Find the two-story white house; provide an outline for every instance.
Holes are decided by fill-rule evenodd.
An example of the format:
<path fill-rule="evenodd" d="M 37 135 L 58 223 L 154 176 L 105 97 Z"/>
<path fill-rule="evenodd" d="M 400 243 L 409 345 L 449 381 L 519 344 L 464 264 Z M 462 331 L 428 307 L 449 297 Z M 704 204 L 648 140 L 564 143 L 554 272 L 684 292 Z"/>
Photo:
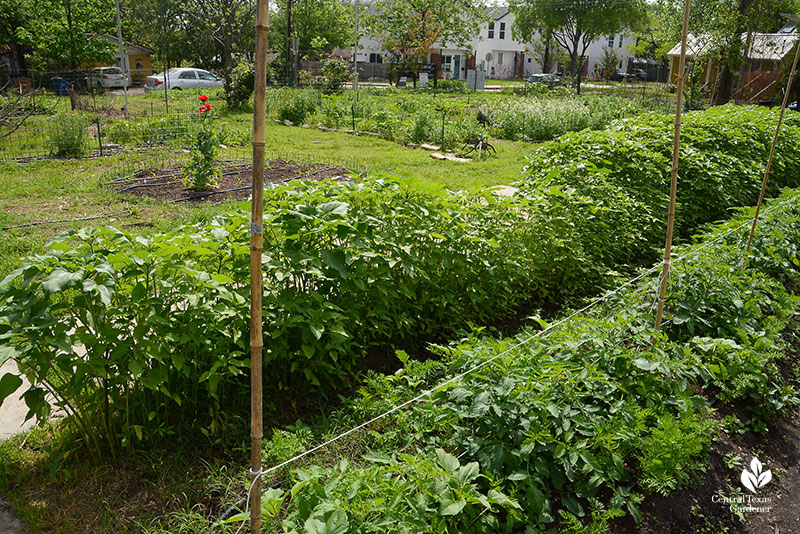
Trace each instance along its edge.
<path fill-rule="evenodd" d="M 489 78 L 502 79 L 524 78 L 534 73 L 542 73 L 542 67 L 539 63 L 531 43 L 523 43 L 514 39 L 512 32 L 514 21 L 514 14 L 505 7 L 497 6 L 489 8 L 490 21 L 482 24 L 478 33 L 465 48 L 456 48 L 445 43 L 434 46 L 428 62 L 435 65 L 443 79 L 465 79 L 468 68 L 485 71 Z M 617 68 L 627 69 L 632 55 L 627 46 L 636 42 L 632 36 L 620 33 L 603 37 L 590 44 L 584 57 L 583 76 L 590 77 L 602 75 L 601 64 L 605 48 L 613 49 L 618 58 Z M 360 70 L 369 77 L 369 73 L 379 72 L 379 69 L 370 69 L 369 66 L 384 63 L 387 55 L 380 42 L 373 37 L 364 37 L 359 40 L 357 52 L 357 61 L 361 65 Z M 567 70 L 567 65 L 554 64 L 550 71 L 563 72 Z"/>

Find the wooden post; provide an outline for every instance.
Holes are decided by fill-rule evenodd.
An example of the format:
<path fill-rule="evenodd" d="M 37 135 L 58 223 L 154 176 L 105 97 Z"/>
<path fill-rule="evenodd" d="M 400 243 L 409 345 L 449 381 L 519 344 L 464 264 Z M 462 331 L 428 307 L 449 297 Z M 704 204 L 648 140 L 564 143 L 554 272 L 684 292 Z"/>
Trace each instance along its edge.
<path fill-rule="evenodd" d="M 257 0 L 255 73 L 253 134 L 253 158 L 252 203 L 250 233 L 251 307 L 251 324 L 250 337 L 251 359 L 251 467 L 252 485 L 250 494 L 251 512 L 251 534 L 261 534 L 261 452 L 263 432 L 263 396 L 262 373 L 263 360 L 262 309 L 263 283 L 261 266 L 263 246 L 263 185 L 265 165 L 266 75 L 266 59 L 269 21 L 268 0 Z"/>
<path fill-rule="evenodd" d="M 670 193 L 664 261 L 658 295 L 658 305 L 655 322 L 655 329 L 660 331 L 663 314 L 667 284 L 670 268 L 671 247 L 672 245 L 675 213 L 679 156 L 683 94 L 685 79 L 685 68 L 689 18 L 692 0 L 685 0 L 684 19 L 682 33 L 681 52 L 679 64 L 677 90 L 676 115 L 674 125 L 674 142 L 671 174 Z"/>
<path fill-rule="evenodd" d="M 746 247 L 746 252 L 750 253 L 752 242 L 765 192 L 772 163 L 787 104 L 790 94 L 800 54 L 800 43 L 796 47 L 796 51 L 793 64 L 787 84 L 780 112 L 779 118 L 772 143 L 766 167 L 759 198 L 757 203 L 756 210 Z"/>

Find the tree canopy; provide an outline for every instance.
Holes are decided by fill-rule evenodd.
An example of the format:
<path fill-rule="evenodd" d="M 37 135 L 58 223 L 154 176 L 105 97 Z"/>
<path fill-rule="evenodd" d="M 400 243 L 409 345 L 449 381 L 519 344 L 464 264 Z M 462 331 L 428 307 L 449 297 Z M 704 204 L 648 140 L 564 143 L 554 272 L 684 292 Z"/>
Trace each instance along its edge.
<path fill-rule="evenodd" d="M 301 58 L 314 57 L 325 52 L 330 52 L 333 48 L 352 46 L 354 34 L 354 14 L 353 9 L 336 0 L 293 0 L 291 19 L 291 37 L 298 40 L 299 54 Z M 270 40 L 273 49 L 285 51 L 287 31 L 287 0 L 277 0 L 277 10 L 271 15 Z"/>
<path fill-rule="evenodd" d="M 417 72 L 436 43 L 443 47 L 465 48 L 470 40 L 479 32 L 481 22 L 489 19 L 484 0 L 465 0 L 461 2 L 451 2 L 439 0 L 379 0 L 375 5 L 374 14 L 369 17 L 368 23 L 372 34 L 382 42 L 385 49 L 399 60 L 403 68 Z"/>
<path fill-rule="evenodd" d="M 12 0 L 1 9 L 6 15 L 14 8 L 21 18 L 16 19 L 19 24 L 14 31 L 16 44 L 24 44 L 31 47 L 32 53 L 29 59 L 33 67 L 41 70 L 76 69 L 87 63 L 94 63 L 98 60 L 111 60 L 114 48 L 112 44 L 104 40 L 87 38 L 88 36 L 113 32 L 115 27 L 114 10 L 114 0 Z"/>
<path fill-rule="evenodd" d="M 571 0 L 567 3 L 563 0 L 509 0 L 509 9 L 515 14 L 514 31 L 516 36 L 523 41 L 532 41 L 537 31 L 551 36 L 557 44 L 567 51 L 570 57 L 570 71 L 575 89 L 580 90 L 582 59 L 591 42 L 605 35 L 638 28 L 646 19 L 646 2 L 642 0 Z"/>

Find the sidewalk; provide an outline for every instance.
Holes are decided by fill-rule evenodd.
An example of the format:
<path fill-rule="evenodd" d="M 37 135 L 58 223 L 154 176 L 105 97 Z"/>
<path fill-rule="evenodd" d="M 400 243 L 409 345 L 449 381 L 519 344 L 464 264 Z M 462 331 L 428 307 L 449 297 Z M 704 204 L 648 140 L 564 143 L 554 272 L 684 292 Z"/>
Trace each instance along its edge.
<path fill-rule="evenodd" d="M 23 383 L 17 391 L 6 399 L 0 407 L 0 441 L 4 441 L 14 435 L 29 429 L 35 425 L 35 419 L 24 422 L 28 408 L 20 396 L 29 388 L 29 382 L 22 376 Z M 11 505 L 0 496 L 0 534 L 25 534 L 22 522 L 11 514 Z M 7 373 L 19 373 L 15 363 L 11 360 L 7 360 L 0 367 L 0 378 Z"/>

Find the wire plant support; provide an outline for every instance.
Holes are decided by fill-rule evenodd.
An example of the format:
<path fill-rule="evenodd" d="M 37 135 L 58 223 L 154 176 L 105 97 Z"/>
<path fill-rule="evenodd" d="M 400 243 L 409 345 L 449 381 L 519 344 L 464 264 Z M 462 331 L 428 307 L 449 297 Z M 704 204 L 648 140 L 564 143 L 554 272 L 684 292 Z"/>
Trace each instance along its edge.
<path fill-rule="evenodd" d="M 662 274 L 658 294 L 658 304 L 655 321 L 655 329 L 660 331 L 664 308 L 666 292 L 670 268 L 670 259 L 673 237 L 677 188 L 677 178 L 679 159 L 680 139 L 683 93 L 686 75 L 685 70 L 689 20 L 691 8 L 691 0 L 685 0 L 684 17 L 682 31 L 681 51 L 678 74 L 677 99 L 674 132 L 674 142 L 671 173 L 670 192 L 664 260 Z"/>
<path fill-rule="evenodd" d="M 766 164 L 765 171 L 759 198 L 757 204 L 752 226 L 746 246 L 746 253 L 750 252 L 752 243 L 758 220 L 760 210 L 765 194 L 772 163 L 776 147 L 783 121 L 788 100 L 791 93 L 792 83 L 796 72 L 798 61 L 800 57 L 800 45 L 796 45 L 796 50 L 792 67 L 783 98 L 778 121 L 770 150 L 769 156 Z"/>
<path fill-rule="evenodd" d="M 261 267 L 263 247 L 263 184 L 266 137 L 265 131 L 266 111 L 266 57 L 268 40 L 269 22 L 268 4 L 266 0 L 257 0 L 254 104 L 252 148 L 253 154 L 252 207 L 250 233 L 251 311 L 250 345 L 251 353 L 251 473 L 252 480 L 248 501 L 252 500 L 254 508 L 250 520 L 250 534 L 261 534 L 261 453 L 263 433 L 263 383 L 262 378 L 263 352 L 262 311 L 263 284 Z"/>
<path fill-rule="evenodd" d="M 250 512 L 251 522 L 256 514 L 261 519 L 260 493 L 256 496 L 253 490 L 261 485 L 260 479 L 315 453 L 389 416 L 431 396 L 436 392 L 461 380 L 492 364 L 507 355 L 525 346 L 538 339 L 542 339 L 567 323 L 607 301 L 646 278 L 658 272 L 662 267 L 656 264 L 590 302 L 576 311 L 517 342 L 512 346 L 460 373 L 444 380 L 436 385 L 403 402 L 392 407 L 368 420 L 348 429 L 317 445 L 307 449 L 284 461 L 267 468 L 250 469 L 252 480 L 245 503 L 244 516 Z M 748 219 L 714 238 L 694 247 L 688 252 L 674 258 L 672 263 L 678 264 L 699 256 L 703 252 L 745 228 L 752 222 Z M 785 208 L 797 203 L 800 197 L 793 196 L 785 200 L 774 203 L 764 214 L 778 213 Z M 649 284 L 641 286 L 642 290 L 646 289 L 651 296 Z M 241 504 L 241 500 L 232 506 L 236 507 Z M 229 509 L 224 515 L 231 514 Z M 669 323 L 670 319 L 662 324 Z"/>

